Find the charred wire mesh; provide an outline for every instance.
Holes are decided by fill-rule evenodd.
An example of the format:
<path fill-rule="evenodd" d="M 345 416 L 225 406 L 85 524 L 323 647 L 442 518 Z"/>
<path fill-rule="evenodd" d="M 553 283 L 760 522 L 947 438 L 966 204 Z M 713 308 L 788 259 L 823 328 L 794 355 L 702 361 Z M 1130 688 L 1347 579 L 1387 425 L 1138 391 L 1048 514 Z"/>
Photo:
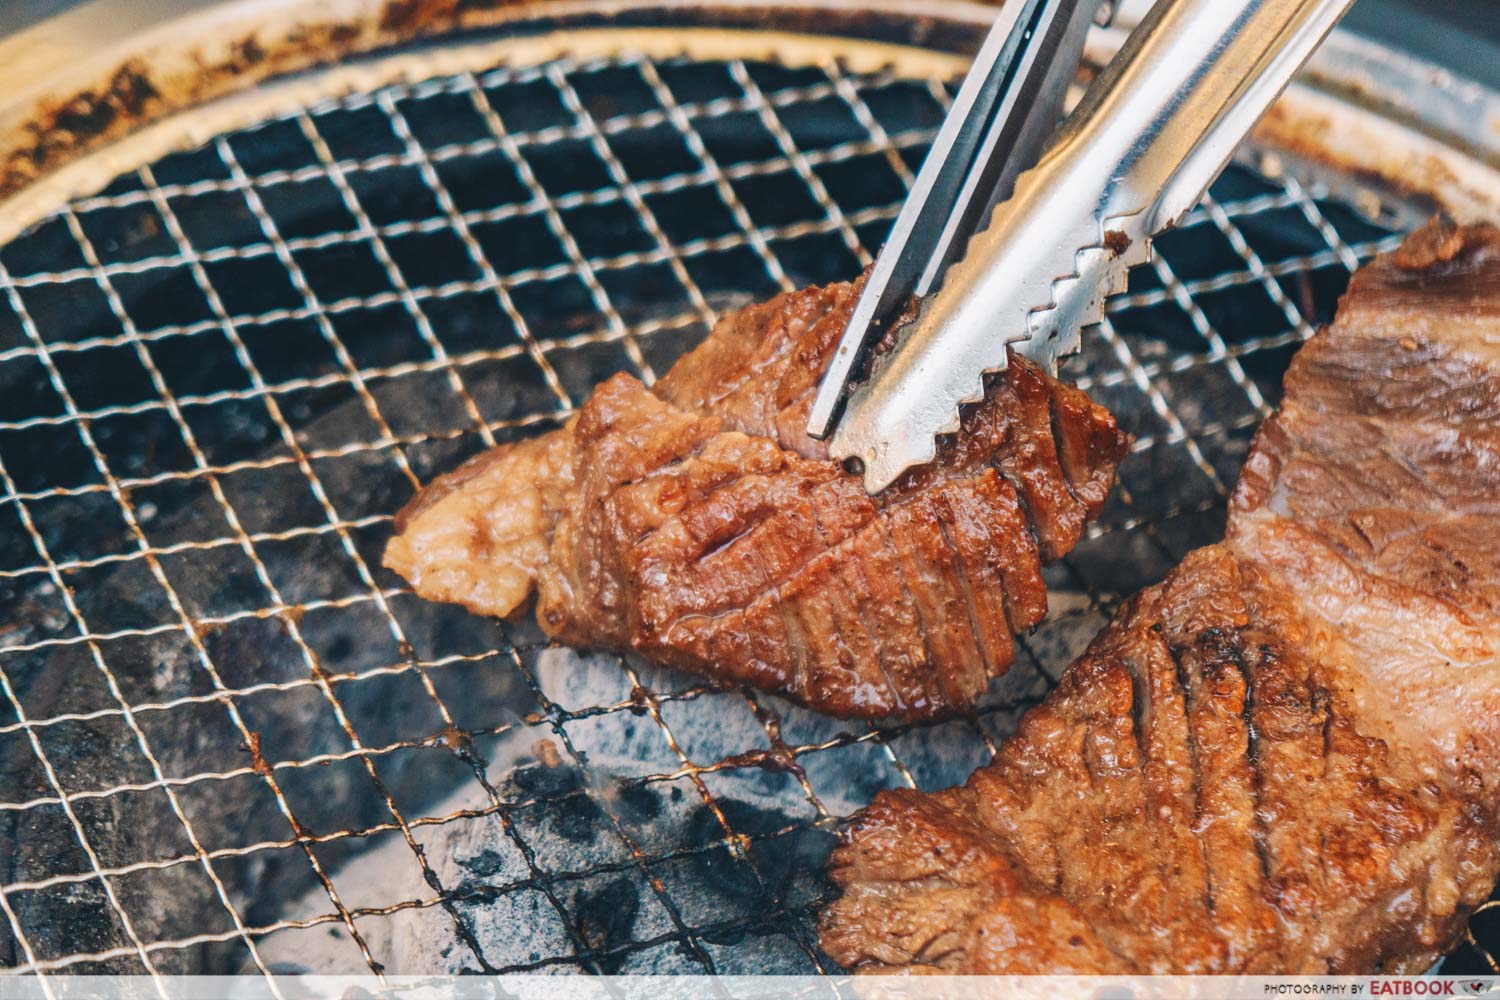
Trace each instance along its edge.
<path fill-rule="evenodd" d="M 650 382 L 726 310 L 798 285 L 851 278 L 879 245 L 950 96 L 942 82 L 747 63 L 621 57 L 557 62 L 388 88 L 313 107 L 166 158 L 66 207 L 0 251 L 0 850 L 0 958 L 23 972 L 126 972 L 526 970 L 784 972 L 831 970 L 812 930 L 833 825 L 882 787 L 949 785 L 980 764 L 1123 597 L 1221 533 L 1226 493 L 1296 345 L 1328 318 L 1351 270 L 1396 239 L 1325 191 L 1235 167 L 1133 281 L 1103 329 L 1065 369 L 1138 436 L 1105 515 L 1076 552 L 1050 571 L 1053 612 L 976 719 L 921 729 L 857 726 L 635 663 L 547 648 L 534 628 L 481 620 L 418 600 L 378 563 L 394 511 L 425 481 L 478 449 L 558 425 L 600 379 L 623 368 Z M 1489 968 L 1471 947 L 1450 968 Z"/>

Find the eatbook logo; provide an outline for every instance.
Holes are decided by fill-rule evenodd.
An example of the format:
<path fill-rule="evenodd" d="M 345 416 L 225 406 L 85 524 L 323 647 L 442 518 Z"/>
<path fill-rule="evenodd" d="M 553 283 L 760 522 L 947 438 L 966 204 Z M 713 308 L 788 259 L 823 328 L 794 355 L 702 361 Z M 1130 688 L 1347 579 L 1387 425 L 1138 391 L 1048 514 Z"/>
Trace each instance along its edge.
<path fill-rule="evenodd" d="M 1488 995 L 1500 995 L 1500 978 L 1461 980 L 1456 978 L 1418 977 L 1410 978 L 1371 979 L 1368 984 L 1368 994 L 1372 996 L 1427 997 L 1448 997 Z"/>

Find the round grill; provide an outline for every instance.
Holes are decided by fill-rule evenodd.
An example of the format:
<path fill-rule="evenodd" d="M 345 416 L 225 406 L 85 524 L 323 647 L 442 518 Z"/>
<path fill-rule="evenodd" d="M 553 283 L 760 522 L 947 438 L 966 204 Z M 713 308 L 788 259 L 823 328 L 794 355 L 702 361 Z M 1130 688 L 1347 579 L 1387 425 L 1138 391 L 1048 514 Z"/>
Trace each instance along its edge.
<path fill-rule="evenodd" d="M 746 59 L 651 58 L 625 49 L 605 58 L 564 58 L 367 89 L 277 116 L 158 160 L 62 207 L 0 250 L 0 834 L 9 863 L 0 886 L 0 955 L 22 972 L 533 971 L 792 973 L 834 970 L 817 949 L 812 919 L 830 891 L 820 873 L 836 822 L 884 787 L 951 785 L 981 764 L 1127 594 L 1158 579 L 1190 549 L 1220 538 L 1226 498 L 1255 427 L 1273 410 L 1289 356 L 1330 315 L 1352 269 L 1395 243 L 1405 205 L 1361 206 L 1261 159 L 1232 167 L 1111 308 L 1110 320 L 1063 369 L 1138 437 L 1107 511 L 1076 551 L 1049 571 L 1052 611 L 974 720 L 916 729 L 846 723 L 631 661 L 548 648 L 532 625 L 484 621 L 418 600 L 378 562 L 395 511 L 421 483 L 484 447 L 556 426 L 609 374 L 624 369 L 649 382 L 731 309 L 784 289 L 853 277 L 878 248 L 950 98 L 949 81 Z M 1471 947 L 1449 969 L 1490 968 Z"/>

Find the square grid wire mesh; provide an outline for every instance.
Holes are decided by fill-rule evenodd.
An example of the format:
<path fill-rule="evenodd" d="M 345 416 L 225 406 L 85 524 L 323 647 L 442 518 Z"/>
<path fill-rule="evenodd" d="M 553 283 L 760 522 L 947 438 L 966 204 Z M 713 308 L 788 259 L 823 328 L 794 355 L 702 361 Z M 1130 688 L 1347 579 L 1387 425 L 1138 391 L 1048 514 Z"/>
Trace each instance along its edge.
<path fill-rule="evenodd" d="M 729 309 L 788 288 L 853 277 L 879 245 L 951 95 L 943 82 L 753 63 L 617 56 L 403 84 L 305 109 L 168 157 L 66 207 L 0 251 L 0 852 L 0 957 L 18 972 L 449 971 L 829 972 L 811 921 L 830 891 L 819 873 L 836 823 L 882 787 L 950 785 L 979 765 L 1125 596 L 1221 533 L 1225 500 L 1254 428 L 1272 409 L 1289 355 L 1330 314 L 1351 270 L 1396 240 L 1326 192 L 1234 167 L 1112 307 L 1110 320 L 1065 370 L 1138 436 L 1108 510 L 1078 550 L 1050 571 L 1053 612 L 975 719 L 920 729 L 853 725 L 637 663 L 548 648 L 533 626 L 484 621 L 418 600 L 378 560 L 393 514 L 421 483 L 483 447 L 557 426 L 607 374 L 625 369 L 650 382 Z M 1488 968 L 1474 950 L 1459 967 Z"/>

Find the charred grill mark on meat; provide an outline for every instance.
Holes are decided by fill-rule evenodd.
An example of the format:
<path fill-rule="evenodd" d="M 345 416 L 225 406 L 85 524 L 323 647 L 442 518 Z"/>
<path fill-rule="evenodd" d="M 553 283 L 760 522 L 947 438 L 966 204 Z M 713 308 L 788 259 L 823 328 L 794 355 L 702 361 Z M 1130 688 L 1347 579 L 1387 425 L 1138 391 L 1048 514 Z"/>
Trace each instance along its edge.
<path fill-rule="evenodd" d="M 943 443 L 937 463 L 911 472 L 874 498 L 804 430 L 810 402 L 859 289 L 856 283 L 803 290 L 735 313 L 650 389 L 625 374 L 604 382 L 565 427 L 545 436 L 494 449 L 429 485 L 400 515 L 385 560 L 427 598 L 461 603 L 477 613 L 510 616 L 535 593 L 538 621 L 553 639 L 579 646 L 635 651 L 667 665 L 784 694 L 828 713 L 867 717 L 933 718 L 967 711 L 1014 658 L 1012 633 L 1035 626 L 1047 609 L 1041 565 L 1069 551 L 1102 505 L 1129 440 L 1107 412 L 1020 358 L 989 383 L 987 398 L 966 412 L 961 433 Z"/>
<path fill-rule="evenodd" d="M 932 793 L 885 791 L 850 822 L 830 869 L 844 893 L 823 915 L 822 945 L 838 962 L 861 971 L 938 971 L 954 973 L 1418 973 L 1451 946 L 1500 873 L 1500 382 L 1500 230 L 1436 222 L 1355 276 L 1332 327 L 1311 338 L 1291 364 L 1281 409 L 1259 432 L 1232 500 L 1226 542 L 1194 552 L 1161 583 L 1128 602 L 995 758 L 960 787 Z"/>

